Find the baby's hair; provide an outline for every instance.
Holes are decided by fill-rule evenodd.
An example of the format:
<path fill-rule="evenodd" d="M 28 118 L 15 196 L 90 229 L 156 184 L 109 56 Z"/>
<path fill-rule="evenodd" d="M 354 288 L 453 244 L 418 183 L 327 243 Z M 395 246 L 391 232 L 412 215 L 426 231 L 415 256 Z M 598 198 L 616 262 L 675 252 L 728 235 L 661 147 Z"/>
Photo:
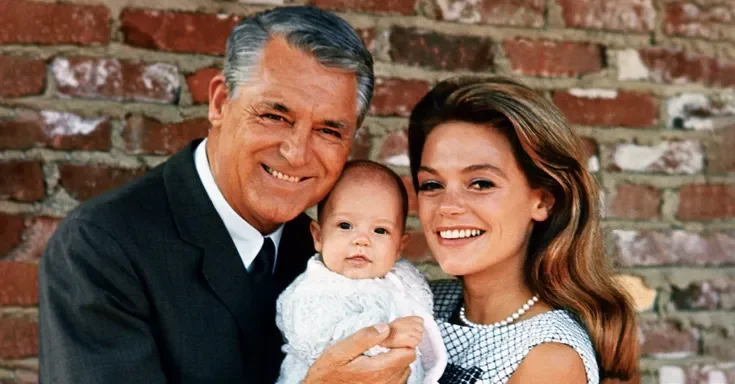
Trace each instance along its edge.
<path fill-rule="evenodd" d="M 402 221 L 404 228 L 408 212 L 408 192 L 401 178 L 392 170 L 386 166 L 376 162 L 367 160 L 353 160 L 346 163 L 341 175 L 338 179 L 335 185 L 325 198 L 320 201 L 317 206 L 317 218 L 320 223 L 323 220 L 324 216 L 323 216 L 325 208 L 332 194 L 332 192 L 347 174 L 350 169 L 357 168 L 362 168 L 371 171 L 375 171 L 383 174 L 393 181 L 401 199 L 401 205 Z"/>

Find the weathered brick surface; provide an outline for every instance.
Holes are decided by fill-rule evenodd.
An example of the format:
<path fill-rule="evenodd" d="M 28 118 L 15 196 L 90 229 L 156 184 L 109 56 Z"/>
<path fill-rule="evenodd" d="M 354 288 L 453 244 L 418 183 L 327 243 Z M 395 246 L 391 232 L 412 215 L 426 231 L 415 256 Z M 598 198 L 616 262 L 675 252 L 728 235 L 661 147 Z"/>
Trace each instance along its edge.
<path fill-rule="evenodd" d="M 437 7 L 440 19 L 450 21 L 473 24 L 486 24 L 516 26 L 523 26 L 542 27 L 545 23 L 544 19 L 545 5 L 543 0 L 479 0 L 475 1 L 467 0 L 433 0 Z"/>
<path fill-rule="evenodd" d="M 600 161 L 598 145 L 597 141 L 591 138 L 585 137 L 581 137 L 582 143 L 584 147 L 587 156 L 586 163 L 590 172 L 598 172 L 600 169 Z"/>
<path fill-rule="evenodd" d="M 79 57 L 56 58 L 52 65 L 52 72 L 58 85 L 57 92 L 60 96 L 109 99 L 120 101 L 132 101 L 166 103 L 172 103 L 177 101 L 180 86 L 179 73 L 175 66 L 163 63 L 147 64 L 111 59 L 103 59 Z"/>
<path fill-rule="evenodd" d="M 664 12 L 664 20 L 663 29 L 665 33 L 669 35 L 701 38 L 711 40 L 719 40 L 735 42 L 735 34 L 731 33 L 735 30 L 735 9 L 730 5 L 725 2 L 719 4 L 715 3 L 708 5 L 700 5 L 694 2 L 673 2 L 665 5 Z"/>
<path fill-rule="evenodd" d="M 26 149 L 36 147 L 46 147 L 60 149 L 107 150 L 111 149 L 111 126 L 108 118 L 86 118 L 74 114 L 47 110 L 43 111 L 20 110 L 15 118 L 0 118 L 0 149 Z"/>
<path fill-rule="evenodd" d="M 662 142 L 656 145 L 642 145 L 622 143 L 608 146 L 608 152 L 612 158 L 608 160 L 610 171 L 621 171 L 672 174 L 695 174 L 701 172 L 704 167 L 704 149 L 700 142 L 689 140 L 679 140 Z"/>
<path fill-rule="evenodd" d="M 658 217 L 661 203 L 660 191 L 656 187 L 649 185 L 635 185 L 621 184 L 616 187 L 614 197 L 610 202 L 608 212 L 609 216 L 614 217 L 637 219 L 652 219 Z"/>
<path fill-rule="evenodd" d="M 569 121 L 574 124 L 609 126 L 638 127 L 648 127 L 653 125 L 657 122 L 658 106 L 656 100 L 653 96 L 637 92 L 602 89 L 572 89 L 568 91 L 557 91 L 553 93 L 553 100 L 555 104 L 565 115 Z"/>
<path fill-rule="evenodd" d="M 49 239 L 53 234 L 60 223 L 62 219 L 44 216 L 38 216 L 36 217 L 29 217 L 23 218 L 23 228 L 20 229 L 22 232 L 18 241 L 9 244 L 7 255 L 0 254 L 0 259 L 5 258 L 6 260 L 30 263 L 36 263 L 40 260 Z"/>
<path fill-rule="evenodd" d="M 707 173 L 723 174 L 735 172 L 735 151 L 732 150 L 735 148 L 735 124 L 721 129 L 717 132 L 717 139 L 706 144 L 707 156 Z"/>
<path fill-rule="evenodd" d="M 45 192 L 42 169 L 40 162 L 30 161 L 9 161 L 7 162 L 0 162 L 0 193 L 0 200 L 4 200 L 33 201 L 43 199 Z"/>
<path fill-rule="evenodd" d="M 640 51 L 640 56 L 649 71 L 649 77 L 655 81 L 660 82 L 677 84 L 698 83 L 719 87 L 730 87 L 735 86 L 735 60 L 703 55 L 680 50 L 676 50 L 664 48 L 649 48 Z"/>
<path fill-rule="evenodd" d="M 374 115 L 391 116 L 408 116 L 413 106 L 429 91 L 429 83 L 418 80 L 406 80 L 394 78 L 376 78 L 375 90 L 369 112 Z"/>
<path fill-rule="evenodd" d="M 0 317 L 0 359 L 13 359 L 34 356 L 38 354 L 38 324 L 34 321 L 22 318 Z"/>
<path fill-rule="evenodd" d="M 433 259 L 429 252 L 424 233 L 420 231 L 409 232 L 409 239 L 402 256 L 408 260 L 417 263 L 432 261 Z"/>
<path fill-rule="evenodd" d="M 110 17 L 110 12 L 106 7 L 99 5 L 90 6 L 82 5 L 43 3 L 34 1 L 18 0 L 0 0 L 0 44 L 30 44 L 34 43 L 43 44 L 77 44 L 81 45 L 104 44 L 109 41 L 110 33 L 109 29 Z"/>
<path fill-rule="evenodd" d="M 206 68 L 200 70 L 193 74 L 187 77 L 187 83 L 194 103 L 199 104 L 207 104 L 209 100 L 209 85 L 212 79 L 217 75 L 221 73 L 221 69 L 217 68 Z"/>
<path fill-rule="evenodd" d="M 308 0 L 309 4 L 317 7 L 334 10 L 345 10 L 362 12 L 381 13 L 395 13 L 405 15 L 411 15 L 415 13 L 415 6 L 416 0 Z"/>
<path fill-rule="evenodd" d="M 372 136 L 368 129 L 367 124 L 364 124 L 362 128 L 357 131 L 351 145 L 351 151 L 349 157 L 350 160 L 366 160 L 370 158 L 370 154 L 372 146 Z"/>
<path fill-rule="evenodd" d="M 83 201 L 109 190 L 132 181 L 143 174 L 146 170 L 141 168 L 135 169 L 127 169 L 96 165 L 61 164 L 59 167 L 61 177 L 60 182 L 70 195 L 78 200 Z"/>
<path fill-rule="evenodd" d="M 555 0 L 562 8 L 562 14 L 566 25 L 570 27 L 636 32 L 647 32 L 652 30 L 655 22 L 655 11 L 652 0 Z"/>
<path fill-rule="evenodd" d="M 489 38 L 465 36 L 453 36 L 422 29 L 395 27 L 390 32 L 390 56 L 394 62 L 438 70 L 458 70 L 485 71 L 491 69 L 493 60 L 492 43 Z"/>
<path fill-rule="evenodd" d="M 683 186 L 679 190 L 679 206 L 676 215 L 680 220 L 702 220 L 725 219 L 735 218 L 735 184 L 731 185 L 715 184 L 692 184 Z"/>
<path fill-rule="evenodd" d="M 408 149 L 408 139 L 406 131 L 401 131 L 390 134 L 385 138 L 378 154 L 378 161 L 389 165 L 407 167 L 409 166 Z"/>
<path fill-rule="evenodd" d="M 735 309 L 735 277 L 731 276 L 720 276 L 709 280 L 693 282 L 684 287 L 673 286 L 671 297 L 677 308 L 683 310 L 731 310 Z"/>
<path fill-rule="evenodd" d="M 696 355 L 698 351 L 699 333 L 696 329 L 684 329 L 673 323 L 656 321 L 641 321 L 639 325 L 641 330 L 642 338 L 641 354 L 645 356 L 650 356 L 662 358 L 671 357 L 682 357 Z"/>
<path fill-rule="evenodd" d="M 408 211 L 409 215 L 416 215 L 418 207 L 417 204 L 417 195 L 415 190 L 413 186 L 411 177 L 407 176 L 402 176 L 401 179 L 407 191 L 408 195 Z"/>
<path fill-rule="evenodd" d="M 8 253 L 11 250 L 21 242 L 21 236 L 25 228 L 25 218 L 21 215 L 15 215 L 0 213 L 0 259 L 3 259 Z"/>
<path fill-rule="evenodd" d="M 227 38 L 235 25 L 239 22 L 239 17 L 222 14 L 218 15 L 210 14 L 183 12 L 167 12 L 130 8 L 123 11 L 121 17 L 121 29 L 125 36 L 125 42 L 133 46 L 164 51 L 201 53 L 208 54 L 223 55 Z"/>
<path fill-rule="evenodd" d="M 123 135 L 126 145 L 126 150 L 136 153 L 172 154 L 181 149 L 191 141 L 197 138 L 202 138 L 206 136 L 210 127 L 209 120 L 202 118 L 189 120 L 179 123 L 162 123 L 152 119 L 139 116 L 134 116 L 127 119 L 125 128 Z"/>
<path fill-rule="evenodd" d="M 44 60 L 36 59 L 20 56 L 10 56 L 4 55 L 0 57 L 0 98 L 9 98 L 40 94 L 44 91 L 46 71 L 46 65 Z"/>
<path fill-rule="evenodd" d="M 720 265 L 735 264 L 735 255 L 732 251 L 735 247 L 735 233 L 731 232 L 697 233 L 680 230 L 660 231 L 641 231 L 618 229 L 611 231 L 612 255 L 617 264 L 623 266 L 695 265 Z"/>
<path fill-rule="evenodd" d="M 510 61 L 514 71 L 521 74 L 535 76 L 576 76 L 599 71 L 603 68 L 603 51 L 602 46 L 595 44 L 547 41 L 535 41 L 524 39 L 515 39 L 503 41 L 503 48 Z"/>
<path fill-rule="evenodd" d="M 3 278 L 0 281 L 0 305 L 13 306 L 30 306 L 38 303 L 38 269 L 36 264 L 25 263 L 4 261 L 0 261 L 0 274 Z"/>

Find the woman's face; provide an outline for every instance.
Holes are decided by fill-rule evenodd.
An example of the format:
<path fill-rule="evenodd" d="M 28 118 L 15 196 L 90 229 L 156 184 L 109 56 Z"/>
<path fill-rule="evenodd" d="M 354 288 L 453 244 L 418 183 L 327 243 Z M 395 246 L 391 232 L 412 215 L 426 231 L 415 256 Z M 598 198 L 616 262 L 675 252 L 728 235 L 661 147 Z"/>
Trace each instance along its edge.
<path fill-rule="evenodd" d="M 473 123 L 450 121 L 435 127 L 428 136 L 423 150 L 418 177 L 419 184 L 418 205 L 419 216 L 430 250 L 445 272 L 455 276 L 466 276 L 500 266 L 522 266 L 529 237 L 535 221 L 544 221 L 548 216 L 548 201 L 541 189 L 532 189 L 514 157 L 510 143 L 497 129 Z"/>

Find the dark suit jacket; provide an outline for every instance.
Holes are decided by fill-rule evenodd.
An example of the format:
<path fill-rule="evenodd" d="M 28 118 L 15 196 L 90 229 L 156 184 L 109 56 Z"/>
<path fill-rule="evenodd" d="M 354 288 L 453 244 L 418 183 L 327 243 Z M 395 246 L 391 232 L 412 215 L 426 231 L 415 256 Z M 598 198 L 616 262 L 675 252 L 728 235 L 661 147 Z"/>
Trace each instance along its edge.
<path fill-rule="evenodd" d="M 275 325 L 273 300 L 265 298 L 248 274 L 228 233 L 208 197 L 195 169 L 193 154 L 196 141 L 133 183 L 82 204 L 67 216 L 49 242 L 40 264 L 40 382 L 45 383 L 145 383 L 273 383 L 283 357 L 280 351 L 282 339 Z M 305 269 L 307 259 L 315 252 L 308 228 L 309 218 L 303 214 L 286 224 L 280 243 L 273 284 L 278 294 Z"/>

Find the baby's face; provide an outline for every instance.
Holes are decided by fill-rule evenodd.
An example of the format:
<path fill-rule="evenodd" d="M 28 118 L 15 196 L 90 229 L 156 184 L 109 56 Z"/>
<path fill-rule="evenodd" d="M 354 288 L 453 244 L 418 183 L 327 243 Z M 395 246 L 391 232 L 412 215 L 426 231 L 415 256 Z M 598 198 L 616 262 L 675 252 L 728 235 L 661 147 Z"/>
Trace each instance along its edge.
<path fill-rule="evenodd" d="M 320 224 L 312 223 L 312 233 L 317 251 L 321 253 L 325 264 L 332 271 L 353 279 L 382 277 L 389 272 L 398 258 L 407 238 L 404 234 L 400 198 L 396 189 L 384 183 L 366 181 L 345 182 L 337 185 L 330 198 L 328 205 L 324 210 L 325 216 Z"/>

